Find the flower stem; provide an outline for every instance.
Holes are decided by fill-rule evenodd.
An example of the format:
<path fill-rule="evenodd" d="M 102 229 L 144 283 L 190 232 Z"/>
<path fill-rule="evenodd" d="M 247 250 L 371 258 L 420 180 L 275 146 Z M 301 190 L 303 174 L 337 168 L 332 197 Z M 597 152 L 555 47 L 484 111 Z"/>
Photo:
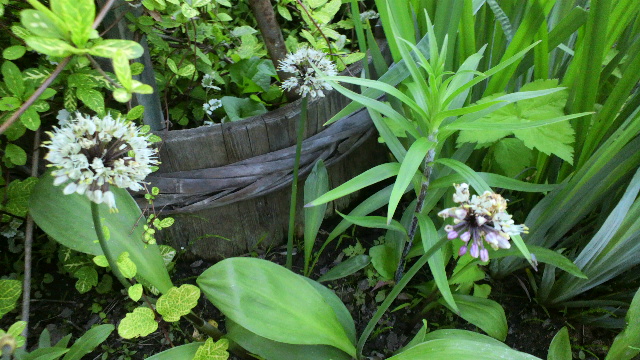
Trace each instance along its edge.
<path fill-rule="evenodd" d="M 289 216 L 289 221 L 287 245 L 287 252 L 286 265 L 287 269 L 292 269 L 292 263 L 293 241 L 295 229 L 295 223 L 297 202 L 298 182 L 299 167 L 303 140 L 304 136 L 307 114 L 308 95 L 302 99 L 301 106 L 301 111 L 297 126 L 297 132 L 296 149 L 294 165 Z"/>
<path fill-rule="evenodd" d="M 114 275 L 115 275 L 125 288 L 127 288 L 132 285 L 124 277 L 118 268 L 116 260 L 113 255 L 107 243 L 107 240 L 103 232 L 102 223 L 99 212 L 99 205 L 91 201 L 91 209 L 94 226 L 95 231 L 98 238 L 99 243 L 104 254 Z"/>
<path fill-rule="evenodd" d="M 432 147 L 427 153 L 424 160 L 424 172 L 423 170 L 424 179 L 421 185 L 421 188 L 419 196 L 417 200 L 416 208 L 408 231 L 408 241 L 403 251 L 402 256 L 394 277 L 396 282 L 399 282 L 402 277 L 406 263 L 406 258 L 412 246 L 415 235 L 417 229 L 418 221 L 417 215 L 421 213 L 424 206 L 424 202 L 429 187 L 432 170 L 432 166 L 430 164 L 435 160 L 435 147 Z M 437 141 L 436 133 L 429 135 L 429 140 L 435 142 Z"/>

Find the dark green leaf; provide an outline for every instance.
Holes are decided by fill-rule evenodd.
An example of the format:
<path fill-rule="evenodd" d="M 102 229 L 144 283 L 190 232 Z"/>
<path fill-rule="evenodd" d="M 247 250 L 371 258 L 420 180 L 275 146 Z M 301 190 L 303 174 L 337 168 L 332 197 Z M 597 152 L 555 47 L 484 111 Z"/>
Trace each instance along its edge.
<path fill-rule="evenodd" d="M 18 67 L 13 63 L 9 61 L 5 61 L 1 67 L 1 71 L 6 85 L 10 92 L 16 96 L 17 98 L 21 99 L 24 94 L 25 86 L 23 81 L 22 74 Z"/>
<path fill-rule="evenodd" d="M 266 113 L 267 111 L 264 105 L 247 98 L 240 98 L 229 96 L 225 96 L 221 99 L 223 107 L 230 121 L 237 121 L 254 116 Z"/>
<path fill-rule="evenodd" d="M 77 340 L 76 340 L 62 360 L 81 360 L 83 356 L 90 353 L 110 335 L 114 329 L 114 326 L 110 324 L 104 324 L 95 327 L 89 330 Z"/>
<path fill-rule="evenodd" d="M 472 324 L 477 326 L 491 336 L 503 342 L 507 335 L 508 328 L 505 314 L 502 306 L 493 300 L 485 299 L 467 295 L 454 294 L 453 296 L 460 311 L 460 316 Z M 448 306 L 443 300 L 439 300 L 443 305 Z"/>
<path fill-rule="evenodd" d="M 3 50 L 3 57 L 7 60 L 15 60 L 20 58 L 25 54 L 26 50 L 25 46 L 19 45 L 15 45 L 7 48 Z"/>
<path fill-rule="evenodd" d="M 572 355 L 569 335 L 566 327 L 563 327 L 554 337 L 551 342 L 548 353 L 547 360 L 572 360 Z"/>
<path fill-rule="evenodd" d="M 353 274 L 367 266 L 371 262 L 371 258 L 366 255 L 357 255 L 337 265 L 331 269 L 317 280 L 320 282 L 336 280 Z"/>
<path fill-rule="evenodd" d="M 20 146 L 10 143 L 6 145 L 5 151 L 5 155 L 13 164 L 18 165 L 25 165 L 27 160 L 27 154 Z"/>

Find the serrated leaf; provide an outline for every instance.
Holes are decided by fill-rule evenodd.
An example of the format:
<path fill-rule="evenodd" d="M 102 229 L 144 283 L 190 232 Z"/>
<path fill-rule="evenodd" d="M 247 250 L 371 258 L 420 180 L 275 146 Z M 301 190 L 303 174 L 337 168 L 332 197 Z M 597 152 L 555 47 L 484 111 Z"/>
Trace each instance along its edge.
<path fill-rule="evenodd" d="M 101 92 L 92 89 L 86 88 L 78 88 L 76 92 L 77 97 L 89 108 L 99 114 L 101 114 L 105 112 L 104 98 Z"/>
<path fill-rule="evenodd" d="M 142 296 L 143 290 L 143 286 L 140 284 L 136 284 L 134 285 L 133 285 L 127 289 L 128 293 L 128 296 L 134 301 L 139 301 Z"/>
<path fill-rule="evenodd" d="M 109 58 L 115 57 L 117 51 L 119 50 L 123 52 L 127 59 L 133 59 L 141 57 L 143 55 L 144 51 L 141 45 L 136 42 L 127 40 L 102 40 L 93 46 L 89 51 L 91 55 Z"/>
<path fill-rule="evenodd" d="M 13 164 L 18 165 L 25 165 L 27 160 L 27 155 L 25 151 L 20 147 L 14 144 L 10 143 L 6 145 L 5 151 L 5 155 Z"/>
<path fill-rule="evenodd" d="M 494 146 L 493 156 L 497 165 L 501 169 L 503 174 L 508 177 L 514 177 L 531 165 L 533 158 L 533 152 L 530 148 L 526 147 L 522 140 L 515 138 L 504 138 L 497 142 Z"/>
<path fill-rule="evenodd" d="M 128 120 L 135 120 L 140 118 L 144 113 L 145 109 L 143 105 L 138 105 L 134 107 L 127 113 L 126 118 Z"/>
<path fill-rule="evenodd" d="M 136 276 L 137 271 L 137 267 L 135 263 L 131 260 L 128 252 L 123 252 L 118 256 L 117 263 L 118 268 L 124 277 L 130 279 Z"/>
<path fill-rule="evenodd" d="M 51 38 L 33 37 L 27 37 L 25 41 L 29 47 L 38 52 L 47 55 L 55 57 L 66 57 L 75 54 L 82 54 L 86 52 L 85 50 L 75 48 L 63 40 Z"/>
<path fill-rule="evenodd" d="M 13 180 L 7 188 L 7 195 L 8 199 L 5 205 L 4 210 L 12 214 L 23 217 L 26 216 L 28 209 L 28 202 L 34 188 L 38 182 L 38 178 L 30 177 L 24 180 Z"/>
<path fill-rule="evenodd" d="M 79 47 L 83 47 L 89 39 L 93 29 L 92 26 L 95 16 L 95 4 L 93 0 L 76 0 L 72 1 L 66 0 L 50 0 L 51 9 L 68 27 L 71 31 L 71 40 Z"/>
<path fill-rule="evenodd" d="M 98 255 L 100 256 L 96 256 L 92 259 L 94 263 L 98 266 L 103 267 L 105 268 L 109 266 L 108 260 L 107 260 L 106 256 L 102 255 Z"/>
<path fill-rule="evenodd" d="M 84 266 L 76 271 L 73 275 L 78 279 L 75 286 L 79 293 L 83 294 L 89 291 L 98 284 L 98 276 L 97 272 L 94 267 L 88 266 Z"/>
<path fill-rule="evenodd" d="M 40 127 L 41 123 L 40 115 L 38 113 L 33 107 L 29 107 L 20 117 L 20 122 L 28 129 L 34 131 Z"/>
<path fill-rule="evenodd" d="M 179 287 L 173 287 L 165 294 L 158 299 L 156 305 L 156 311 L 163 316 L 163 319 L 168 322 L 174 322 L 179 320 L 181 316 L 188 314 L 197 304 L 200 297 L 200 289 L 196 286 L 188 284 L 184 284 Z"/>
<path fill-rule="evenodd" d="M 227 351 L 230 342 L 226 339 L 221 339 L 216 342 L 214 342 L 212 338 L 208 338 L 204 344 L 199 347 L 193 359 L 194 360 L 226 360 L 229 358 L 229 354 Z"/>
<path fill-rule="evenodd" d="M 22 282 L 18 280 L 0 280 L 0 319 L 7 313 L 15 308 L 17 300 L 19 299 L 22 293 Z"/>
<path fill-rule="evenodd" d="M 475 142 L 482 144 L 491 143 L 511 134 L 522 140 L 525 146 L 531 149 L 536 149 L 548 155 L 553 154 L 571 163 L 573 159 L 573 147 L 569 145 L 574 142 L 574 131 L 569 122 L 564 121 L 538 127 L 510 131 L 500 129 L 500 123 L 526 123 L 561 117 L 565 115 L 564 110 L 568 96 L 568 90 L 561 90 L 551 94 L 523 100 L 507 105 L 475 122 L 479 125 L 486 125 L 486 129 L 481 131 L 462 130 L 458 138 L 458 143 Z M 522 86 L 521 92 L 552 89 L 557 88 L 557 80 L 538 80 Z M 504 94 L 495 94 L 479 101 L 478 104 L 495 99 Z"/>
<path fill-rule="evenodd" d="M 25 46 L 19 45 L 15 45 L 7 48 L 3 50 L 3 58 L 7 60 L 15 60 L 20 58 L 25 54 L 26 50 Z"/>
<path fill-rule="evenodd" d="M 1 70 L 3 77 L 5 83 L 10 92 L 20 99 L 24 95 L 25 87 L 21 71 L 15 64 L 10 61 L 5 61 L 2 65 Z"/>
<path fill-rule="evenodd" d="M 128 313 L 118 326 L 118 334 L 125 339 L 130 339 L 142 336 L 146 336 L 157 330 L 158 324 L 155 320 L 155 316 L 154 311 L 146 307 L 137 307 L 132 313 Z"/>

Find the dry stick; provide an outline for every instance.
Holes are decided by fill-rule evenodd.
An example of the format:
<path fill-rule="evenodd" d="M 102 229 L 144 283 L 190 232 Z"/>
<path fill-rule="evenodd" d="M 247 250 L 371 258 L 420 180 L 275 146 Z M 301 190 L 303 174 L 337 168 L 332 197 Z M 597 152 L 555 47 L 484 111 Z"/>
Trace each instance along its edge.
<path fill-rule="evenodd" d="M 278 70 L 278 63 L 286 57 L 287 51 L 281 29 L 277 20 L 270 0 L 249 0 L 249 5 L 255 17 L 269 55 L 276 69 L 281 82 L 293 76 L 292 74 Z M 298 99 L 299 95 L 293 91 L 285 91 L 286 98 L 290 101 Z"/>
<path fill-rule="evenodd" d="M 24 255 L 24 273 L 23 288 L 22 311 L 21 319 L 27 323 L 29 322 L 30 308 L 31 279 L 32 253 L 32 249 L 34 230 L 34 223 L 33 218 L 29 215 L 27 215 L 25 232 Z M 31 177 L 38 177 L 38 168 L 40 144 L 40 130 L 35 131 L 34 146 L 32 160 Z M 26 350 L 28 335 L 28 327 L 25 327 L 22 334 L 25 340 L 24 344 L 21 348 Z"/>
<path fill-rule="evenodd" d="M 424 201 L 429 187 L 432 170 L 430 163 L 434 161 L 435 157 L 435 148 L 431 148 L 428 152 L 424 160 L 424 169 L 423 174 L 425 178 L 421 185 L 421 188 L 416 207 L 408 233 L 408 242 L 404 248 L 400 262 L 394 277 L 397 284 L 402 277 L 406 263 L 406 258 L 412 246 L 418 223 L 417 215 L 420 214 L 424 206 Z M 436 138 L 434 134 L 429 136 L 429 140 L 430 140 L 435 142 Z"/>

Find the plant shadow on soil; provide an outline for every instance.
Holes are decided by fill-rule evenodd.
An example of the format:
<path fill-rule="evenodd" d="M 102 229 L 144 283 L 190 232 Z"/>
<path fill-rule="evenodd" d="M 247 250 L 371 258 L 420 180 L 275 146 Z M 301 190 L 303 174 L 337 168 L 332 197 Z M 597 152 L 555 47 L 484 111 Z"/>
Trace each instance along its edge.
<path fill-rule="evenodd" d="M 41 284 L 42 274 L 56 272 L 55 263 L 35 262 L 34 275 L 34 294 L 39 296 L 32 299 L 28 342 L 31 351 L 38 342 L 38 335 L 46 328 L 51 334 L 52 344 L 68 333 L 73 334 L 72 342 L 95 324 L 106 323 L 116 324 L 130 311 L 137 306 L 118 290 L 101 295 L 94 290 L 82 295 L 73 287 L 76 280 L 67 275 L 55 274 L 51 284 Z M 516 274 L 502 281 L 490 281 L 493 290 L 490 296 L 504 307 L 509 328 L 506 344 L 513 348 L 545 359 L 550 341 L 563 326 L 568 326 L 575 359 L 603 359 L 618 330 L 610 330 L 587 326 L 568 319 L 565 314 L 554 309 L 546 310 L 529 299 L 523 274 Z M 83 359 L 104 359 L 125 360 L 142 359 L 175 346 L 190 342 L 201 337 L 187 321 L 172 324 L 161 322 L 158 330 L 145 338 L 125 340 L 112 333 L 105 343 Z M 365 269 L 342 279 L 324 283 L 338 295 L 351 313 L 359 335 L 393 285 L 377 282 L 373 271 Z M 421 326 L 420 307 L 412 309 L 408 306 L 394 312 L 386 312 L 363 350 L 370 360 L 384 359 L 409 342 Z M 345 249 L 353 250 L 358 241 L 364 249 L 370 248 L 383 233 L 379 230 L 359 228 L 355 232 L 327 246 L 314 270 L 312 278 L 316 279 L 335 265 L 337 260 L 346 260 Z M 430 330 L 453 328 L 481 331 L 442 307 L 437 307 L 424 315 Z M 195 284 L 196 277 L 214 263 L 201 260 L 192 261 L 179 256 L 172 277 L 176 286 L 186 283 Z M 223 316 L 202 296 L 195 311 L 204 318 L 218 322 L 224 328 Z M 267 251 L 256 251 L 246 256 L 256 256 L 281 264 L 285 263 L 286 251 L 283 246 Z M 18 308 L 0 319 L 0 328 L 5 329 L 20 318 Z M 414 292 L 410 287 L 398 297 L 391 309 L 411 301 Z M 301 254 L 294 257 L 294 271 L 301 272 L 303 259 Z M 427 270 L 422 270 L 413 282 L 431 280 Z M 322 230 L 317 245 L 321 245 L 329 232 Z"/>

